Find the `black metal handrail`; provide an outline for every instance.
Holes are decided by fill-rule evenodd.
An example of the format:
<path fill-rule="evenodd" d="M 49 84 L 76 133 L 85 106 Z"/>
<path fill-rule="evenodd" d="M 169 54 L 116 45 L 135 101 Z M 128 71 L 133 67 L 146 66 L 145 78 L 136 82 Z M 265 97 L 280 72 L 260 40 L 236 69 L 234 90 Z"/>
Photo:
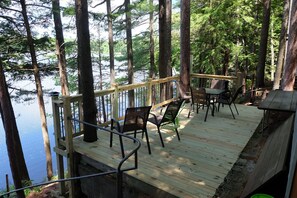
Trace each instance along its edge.
<path fill-rule="evenodd" d="M 67 118 L 70 120 L 82 123 L 96 128 L 100 130 L 101 131 L 115 134 L 132 140 L 136 144 L 135 148 L 122 158 L 118 165 L 114 170 L 98 173 L 81 176 L 55 180 L 32 185 L 17 189 L 4 193 L 0 195 L 0 198 L 4 198 L 4 196 L 8 196 L 13 193 L 20 191 L 37 187 L 47 185 L 54 183 L 65 182 L 75 180 L 84 179 L 93 177 L 102 176 L 113 174 L 117 174 L 117 196 L 118 198 L 122 198 L 123 197 L 122 186 L 122 182 L 123 172 L 137 169 L 138 165 L 138 156 L 137 152 L 141 145 L 141 142 L 136 138 L 126 135 L 122 133 L 116 132 L 100 126 L 83 121 L 71 118 Z M 133 155 L 135 155 L 134 162 L 134 166 L 128 168 L 122 169 L 122 165 Z"/>

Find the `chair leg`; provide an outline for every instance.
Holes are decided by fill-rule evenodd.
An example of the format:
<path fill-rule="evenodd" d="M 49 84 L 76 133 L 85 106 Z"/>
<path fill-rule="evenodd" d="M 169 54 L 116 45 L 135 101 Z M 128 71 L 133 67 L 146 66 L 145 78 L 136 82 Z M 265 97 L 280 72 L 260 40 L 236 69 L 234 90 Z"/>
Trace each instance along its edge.
<path fill-rule="evenodd" d="M 237 108 L 235 104 L 236 103 L 233 103 L 237 113 L 238 116 L 239 114 L 238 109 Z"/>
<path fill-rule="evenodd" d="M 112 147 L 113 135 L 113 133 L 110 133 L 110 147 Z"/>
<path fill-rule="evenodd" d="M 180 138 L 179 133 L 176 127 L 175 130 L 175 131 L 177 135 L 179 142 L 180 140 Z"/>
<path fill-rule="evenodd" d="M 124 148 L 122 138 L 122 136 L 119 136 L 120 144 L 122 156 L 124 159 L 125 155 L 124 152 Z"/>
<path fill-rule="evenodd" d="M 233 117 L 235 120 L 235 117 L 233 111 L 231 107 L 232 104 L 230 104 L 229 107 Z"/>
<path fill-rule="evenodd" d="M 162 136 L 160 130 L 160 126 L 157 126 L 159 135 L 161 142 L 163 148 L 164 146 L 164 144 Z"/>
<path fill-rule="evenodd" d="M 190 114 L 192 110 L 192 104 L 191 104 L 188 114 L 188 119 L 190 116 Z"/>
<path fill-rule="evenodd" d="M 179 142 L 180 140 L 180 138 L 179 133 L 177 129 L 176 123 L 177 122 L 173 121 L 175 131 L 177 135 Z"/>
<path fill-rule="evenodd" d="M 136 140 L 136 129 L 134 132 L 134 137 Z M 135 144 L 135 139 L 134 142 Z"/>
<path fill-rule="evenodd" d="M 207 108 L 205 117 L 204 121 L 206 122 L 207 118 L 210 105 L 207 105 Z"/>
<path fill-rule="evenodd" d="M 148 149 L 149 154 L 151 154 L 151 150 L 148 136 L 147 130 L 144 131 L 145 134 L 147 143 Z"/>

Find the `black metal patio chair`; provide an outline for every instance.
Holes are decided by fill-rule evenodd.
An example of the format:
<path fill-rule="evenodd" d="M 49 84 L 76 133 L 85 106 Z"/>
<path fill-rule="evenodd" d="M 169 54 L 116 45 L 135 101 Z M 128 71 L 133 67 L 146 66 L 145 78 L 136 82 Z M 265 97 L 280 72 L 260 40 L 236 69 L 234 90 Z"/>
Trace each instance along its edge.
<path fill-rule="evenodd" d="M 121 124 L 118 120 L 114 119 L 111 119 L 111 130 L 115 129 L 117 131 L 121 133 L 130 134 L 134 134 L 135 139 L 136 137 L 136 133 L 142 133 L 142 139 L 143 137 L 144 133 L 146 138 L 148 149 L 149 154 L 151 154 L 151 152 L 148 135 L 146 125 L 147 127 L 147 122 L 151 106 L 145 106 L 141 107 L 131 107 L 126 109 L 125 116 L 123 124 Z M 124 148 L 122 138 L 123 137 L 119 136 L 122 155 L 124 158 Z M 110 147 L 112 147 L 113 135 L 111 132 L 110 137 Z"/>
<path fill-rule="evenodd" d="M 227 91 L 219 97 L 217 101 L 218 105 L 218 112 L 220 108 L 220 105 L 228 105 L 232 115 L 234 119 L 235 119 L 235 118 L 231 105 L 232 107 L 232 103 L 233 104 L 238 115 L 239 115 L 238 109 L 237 108 L 235 104 L 235 101 L 237 98 L 242 89 L 243 85 L 241 85 L 236 91 L 233 95 L 229 90 Z"/>
<path fill-rule="evenodd" d="M 214 104 L 214 101 L 209 97 L 207 96 L 205 88 L 202 88 L 196 89 L 192 87 L 190 88 L 191 92 L 191 98 L 192 96 L 191 102 L 191 106 L 189 110 L 188 117 L 190 117 L 190 114 L 193 109 L 194 112 L 195 108 L 194 109 L 196 103 L 196 112 L 198 115 L 200 107 L 204 108 L 205 105 L 207 107 L 206 112 L 204 120 L 205 121 L 207 120 L 208 112 L 211 104 L 215 105 Z"/>
<path fill-rule="evenodd" d="M 160 127 L 165 125 L 172 124 L 173 124 L 173 127 L 177 135 L 179 142 L 180 140 L 180 138 L 179 133 L 177 129 L 178 128 L 177 117 L 183 104 L 185 100 L 186 99 L 178 99 L 180 100 L 173 101 L 169 103 L 165 110 L 164 114 L 149 113 L 153 116 L 148 118 L 148 121 L 157 126 L 159 136 L 161 141 L 162 147 L 164 147 L 164 144 L 160 129 Z"/>

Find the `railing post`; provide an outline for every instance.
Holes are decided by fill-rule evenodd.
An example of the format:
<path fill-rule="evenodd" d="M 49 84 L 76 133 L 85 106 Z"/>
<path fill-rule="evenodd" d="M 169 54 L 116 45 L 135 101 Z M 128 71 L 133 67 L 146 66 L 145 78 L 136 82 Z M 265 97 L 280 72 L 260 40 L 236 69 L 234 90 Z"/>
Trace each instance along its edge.
<path fill-rule="evenodd" d="M 147 82 L 147 90 L 146 105 L 148 106 L 152 105 L 152 78 L 149 78 Z"/>
<path fill-rule="evenodd" d="M 71 103 L 70 105 L 71 99 L 70 101 L 71 97 L 69 96 L 64 96 L 63 99 L 64 119 L 65 132 L 66 150 L 68 152 L 67 165 L 68 174 L 70 178 L 75 176 L 74 162 L 73 143 L 72 124 L 71 120 L 68 118 L 71 118 L 72 114 L 71 113 Z M 75 195 L 75 191 L 74 182 L 72 179 L 69 183 L 69 197 L 74 197 Z"/>
<path fill-rule="evenodd" d="M 58 97 L 57 95 L 53 95 L 51 98 L 52 102 L 53 119 L 54 125 L 55 143 L 56 147 L 57 147 L 60 149 L 64 149 L 62 145 L 60 145 L 61 133 L 61 124 L 62 120 L 60 118 L 59 103 L 61 106 L 62 102 L 62 101 L 58 99 Z M 57 167 L 58 175 L 58 179 L 64 179 L 64 165 L 63 156 L 57 153 L 56 154 Z M 62 195 L 66 194 L 66 190 L 65 183 L 63 182 L 59 182 L 59 191 Z"/>
<path fill-rule="evenodd" d="M 123 196 L 123 183 L 122 185 L 123 181 L 123 172 L 120 170 L 118 170 L 117 175 L 117 198 L 122 198 Z"/>
<path fill-rule="evenodd" d="M 118 111 L 119 111 L 118 108 L 118 101 L 119 95 L 118 84 L 113 84 L 112 87 L 113 87 L 115 91 L 114 90 L 114 94 L 112 94 L 112 103 L 111 101 L 112 107 L 112 116 L 113 118 L 118 119 L 118 114 L 119 116 Z"/>

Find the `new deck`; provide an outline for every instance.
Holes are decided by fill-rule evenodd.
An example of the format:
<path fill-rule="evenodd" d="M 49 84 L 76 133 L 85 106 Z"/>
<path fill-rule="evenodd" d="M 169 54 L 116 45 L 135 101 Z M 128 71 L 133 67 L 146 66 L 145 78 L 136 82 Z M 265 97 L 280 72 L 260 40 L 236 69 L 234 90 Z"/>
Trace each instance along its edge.
<path fill-rule="evenodd" d="M 252 106 L 237 105 L 240 115 L 235 115 L 237 119 L 233 119 L 230 111 L 228 107 L 220 108 L 220 112 L 216 112 L 213 118 L 210 112 L 206 123 L 204 120 L 205 110 L 199 110 L 199 114 L 192 112 L 190 118 L 187 118 L 188 106 L 180 113 L 180 130 L 181 142 L 178 141 L 175 132 L 166 129 L 162 130 L 165 147 L 162 149 L 156 126 L 148 124 L 152 155 L 148 154 L 145 138 L 142 141 L 142 145 L 139 151 L 138 165 L 138 169 L 126 173 L 137 180 L 145 183 L 150 186 L 155 187 L 176 197 L 212 197 L 238 158 L 241 152 L 251 137 L 261 120 L 263 115 L 262 111 Z M 85 143 L 80 136 L 74 140 L 74 147 L 75 151 L 108 166 L 115 167 L 120 158 L 118 139 L 114 136 L 114 145 L 111 149 L 109 146 L 109 134 L 98 132 L 99 141 L 92 143 Z M 134 145 L 130 142 L 125 142 L 126 149 L 129 149 L 129 145 Z"/>

